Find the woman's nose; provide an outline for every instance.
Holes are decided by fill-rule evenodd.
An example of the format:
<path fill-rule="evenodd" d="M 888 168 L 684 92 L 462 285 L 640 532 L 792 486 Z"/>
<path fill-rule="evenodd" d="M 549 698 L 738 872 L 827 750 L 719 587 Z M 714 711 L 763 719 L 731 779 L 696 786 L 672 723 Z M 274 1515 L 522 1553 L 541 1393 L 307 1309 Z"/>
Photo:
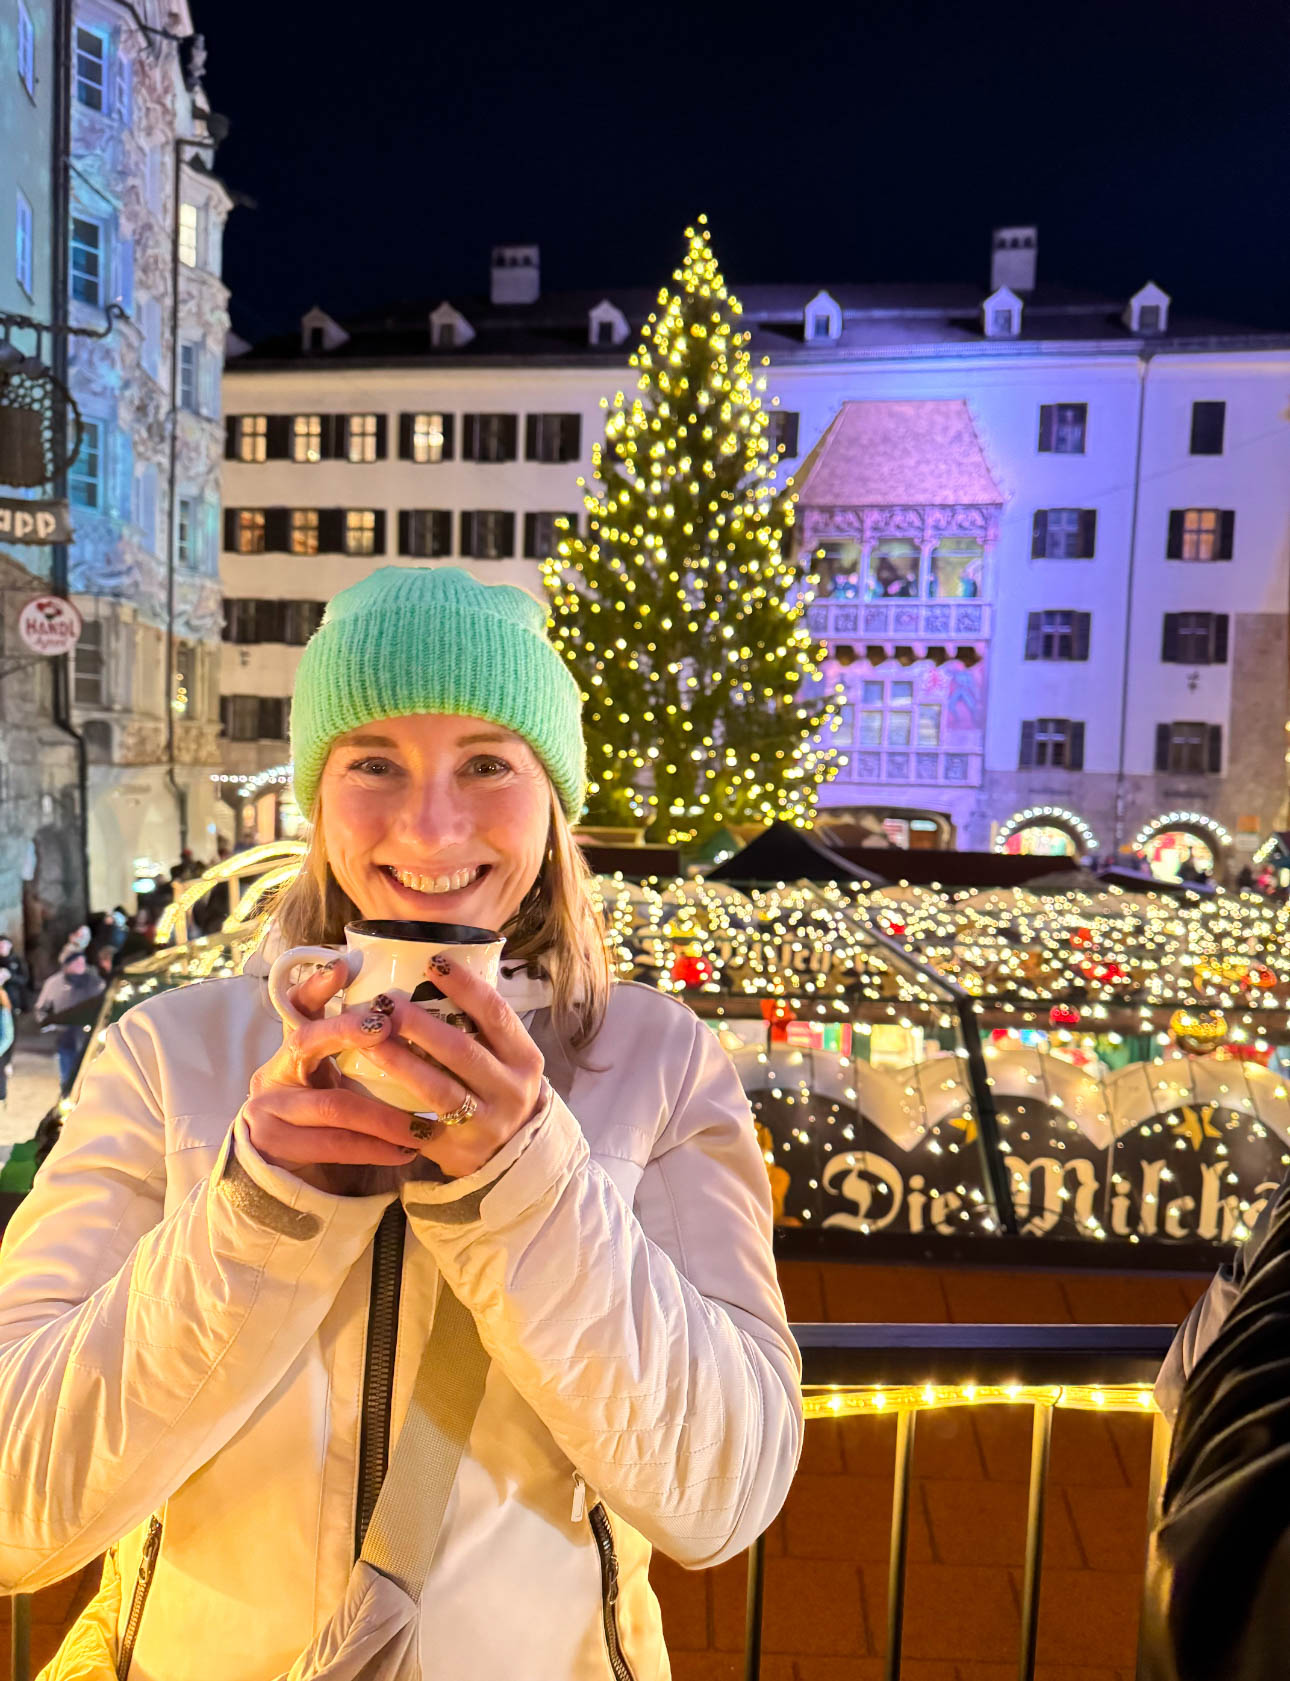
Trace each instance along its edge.
<path fill-rule="evenodd" d="M 438 854 L 471 838 L 474 827 L 467 804 L 453 786 L 434 783 L 415 789 L 402 809 L 400 826 L 407 840 L 414 843 L 427 854 Z"/>

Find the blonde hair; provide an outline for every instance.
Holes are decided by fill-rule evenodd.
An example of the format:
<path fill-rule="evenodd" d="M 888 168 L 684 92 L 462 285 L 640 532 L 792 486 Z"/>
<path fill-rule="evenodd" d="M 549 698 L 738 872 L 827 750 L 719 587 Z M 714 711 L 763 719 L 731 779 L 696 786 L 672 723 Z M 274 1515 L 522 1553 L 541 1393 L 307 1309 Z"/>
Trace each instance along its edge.
<path fill-rule="evenodd" d="M 544 973 L 552 983 L 551 1028 L 574 1062 L 585 1062 L 579 1054 L 591 1045 L 603 1024 L 611 981 L 605 930 L 591 893 L 592 875 L 552 786 L 546 855 L 539 875 L 515 914 L 501 931 L 506 936 L 503 964 L 523 963 L 530 974 Z M 318 796 L 308 848 L 299 872 L 275 901 L 270 914 L 287 947 L 305 944 L 343 945 L 345 924 L 363 916 L 337 883 L 326 856 Z"/>

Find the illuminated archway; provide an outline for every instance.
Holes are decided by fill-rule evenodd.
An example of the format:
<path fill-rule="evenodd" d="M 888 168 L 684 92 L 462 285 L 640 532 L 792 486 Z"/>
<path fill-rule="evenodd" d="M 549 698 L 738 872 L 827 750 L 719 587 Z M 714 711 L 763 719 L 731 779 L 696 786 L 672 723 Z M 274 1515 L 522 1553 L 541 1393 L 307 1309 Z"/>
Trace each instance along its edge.
<path fill-rule="evenodd" d="M 1073 858 L 1098 851 L 1099 844 L 1095 833 L 1085 821 L 1067 808 L 1046 805 L 1028 808 L 1016 813 L 1000 826 L 994 841 L 994 851 L 998 853 L 1052 856 L 1068 855 Z"/>
<path fill-rule="evenodd" d="M 1232 845 L 1232 836 L 1220 822 L 1204 813 L 1185 810 L 1176 810 L 1162 815 L 1145 824 L 1135 838 L 1134 845 L 1145 857 L 1153 875 L 1162 880 L 1184 880 L 1213 877 L 1224 850 Z"/>

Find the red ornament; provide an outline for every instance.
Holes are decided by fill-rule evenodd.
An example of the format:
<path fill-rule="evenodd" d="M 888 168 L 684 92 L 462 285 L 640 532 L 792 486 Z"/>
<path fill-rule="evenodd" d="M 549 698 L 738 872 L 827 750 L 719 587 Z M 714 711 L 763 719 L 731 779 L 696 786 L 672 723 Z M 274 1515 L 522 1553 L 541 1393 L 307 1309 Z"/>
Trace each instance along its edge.
<path fill-rule="evenodd" d="M 1076 948 L 1086 948 L 1094 945 L 1094 936 L 1091 928 L 1080 926 L 1071 933 L 1070 940 L 1071 945 Z"/>
<path fill-rule="evenodd" d="M 880 929 L 891 937 L 900 938 L 904 936 L 907 926 L 905 922 L 887 913 L 883 913 L 877 918 Z"/>
<path fill-rule="evenodd" d="M 685 986 L 702 986 L 713 978 L 715 972 L 712 963 L 703 956 L 691 954 L 681 954 L 675 958 L 671 971 L 671 980 Z"/>
<path fill-rule="evenodd" d="M 1274 987 L 1278 984 L 1277 977 L 1274 972 L 1265 967 L 1256 965 L 1250 968 L 1245 978 L 1244 983 L 1247 987 L 1257 989 L 1268 989 Z"/>
<path fill-rule="evenodd" d="M 1050 1023 L 1053 1027 L 1068 1028 L 1078 1026 L 1080 1019 L 1079 1011 L 1072 1005 L 1059 1003 L 1052 1007 L 1049 1014 Z"/>
<path fill-rule="evenodd" d="M 761 1002 L 761 1011 L 764 1020 L 770 1023 L 785 1023 L 796 1019 L 796 1013 L 791 1001 L 781 998 L 763 998 Z"/>

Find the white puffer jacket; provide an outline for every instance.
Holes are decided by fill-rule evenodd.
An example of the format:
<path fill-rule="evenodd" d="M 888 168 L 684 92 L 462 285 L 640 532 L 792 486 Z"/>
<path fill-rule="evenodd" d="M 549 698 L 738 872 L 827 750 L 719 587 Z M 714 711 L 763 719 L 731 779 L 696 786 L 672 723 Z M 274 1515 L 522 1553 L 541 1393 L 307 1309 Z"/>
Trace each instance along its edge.
<path fill-rule="evenodd" d="M 159 1554 L 135 1643 L 129 1681 L 261 1681 L 287 1668 L 339 1603 L 352 1567 L 373 1236 L 394 1196 L 333 1197 L 262 1161 L 238 1117 L 252 1074 L 282 1041 L 257 958 L 243 977 L 198 983 L 140 1004 L 111 1029 L 56 1148 L 9 1228 L 0 1268 L 0 1589 L 27 1592 L 72 1573 L 119 1539 L 125 1624 L 151 1514 L 164 1511 Z M 689 1567 L 710 1566 L 745 1549 L 782 1506 L 801 1449 L 800 1365 L 774 1272 L 767 1179 L 742 1089 L 714 1034 L 680 1003 L 645 987 L 616 986 L 591 1062 L 479 1174 L 451 1183 L 406 1182 L 400 1192 L 407 1217 L 391 1430 L 401 1423 L 441 1280 L 470 1308 L 493 1365 L 421 1601 L 420 1662 L 425 1679 L 658 1681 L 670 1672 L 647 1568 L 652 1545 Z M 517 978 L 501 988 L 527 1022 L 548 997 L 545 984 Z"/>

